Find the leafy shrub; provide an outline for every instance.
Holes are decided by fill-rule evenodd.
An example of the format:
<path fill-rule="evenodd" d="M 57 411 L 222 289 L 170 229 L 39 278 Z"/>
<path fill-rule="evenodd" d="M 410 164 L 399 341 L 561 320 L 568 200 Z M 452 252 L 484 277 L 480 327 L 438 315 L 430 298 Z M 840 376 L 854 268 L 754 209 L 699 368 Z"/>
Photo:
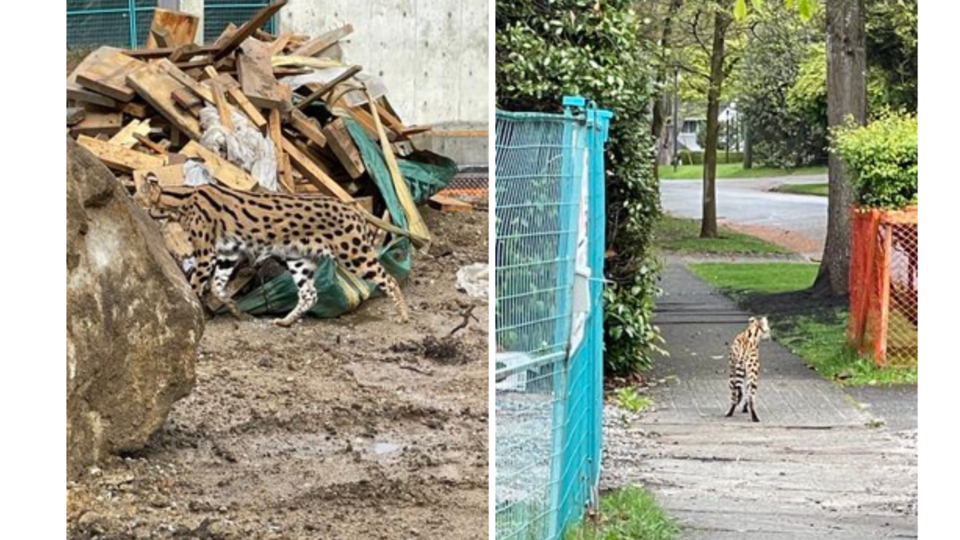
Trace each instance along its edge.
<path fill-rule="evenodd" d="M 519 111 L 560 112 L 563 95 L 579 94 L 614 112 L 607 148 L 607 247 L 614 255 L 607 259 L 605 276 L 612 282 L 605 290 L 605 366 L 608 373 L 622 373 L 649 366 L 658 335 L 651 322 L 657 281 L 651 249 L 651 231 L 660 211 L 654 166 L 655 142 L 651 132 L 653 89 L 652 61 L 645 55 L 640 38 L 644 23 L 632 0 L 557 0 L 550 2 L 535 0 L 498 1 L 496 5 L 496 51 L 497 107 Z"/>
<path fill-rule="evenodd" d="M 918 117 L 905 113 L 888 113 L 862 127 L 852 122 L 834 131 L 831 150 L 843 160 L 850 173 L 858 205 L 865 208 L 900 209 L 917 201 L 918 189 Z"/>

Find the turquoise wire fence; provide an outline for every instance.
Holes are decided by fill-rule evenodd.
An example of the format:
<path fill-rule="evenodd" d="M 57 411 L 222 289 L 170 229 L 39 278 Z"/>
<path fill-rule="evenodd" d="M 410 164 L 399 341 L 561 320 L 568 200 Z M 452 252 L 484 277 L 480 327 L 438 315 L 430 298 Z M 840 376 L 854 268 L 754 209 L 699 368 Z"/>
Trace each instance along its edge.
<path fill-rule="evenodd" d="M 153 16 L 159 0 L 67 0 L 67 49 L 91 48 L 103 45 L 109 45 L 122 48 L 137 48 L 145 45 Z M 271 1 L 267 0 L 228 1 L 222 0 L 203 0 L 203 41 L 212 44 L 230 22 L 240 26 Z M 270 33 L 276 33 L 279 17 L 275 15 L 264 24 L 263 29 Z"/>
<path fill-rule="evenodd" d="M 496 539 L 560 539 L 566 527 L 581 517 L 585 507 L 596 502 L 601 457 L 603 320 L 602 301 L 605 215 L 605 182 L 604 146 L 612 113 L 597 108 L 580 97 L 566 97 L 563 114 L 496 112 L 495 206 L 496 236 L 495 274 L 496 284 Z"/>

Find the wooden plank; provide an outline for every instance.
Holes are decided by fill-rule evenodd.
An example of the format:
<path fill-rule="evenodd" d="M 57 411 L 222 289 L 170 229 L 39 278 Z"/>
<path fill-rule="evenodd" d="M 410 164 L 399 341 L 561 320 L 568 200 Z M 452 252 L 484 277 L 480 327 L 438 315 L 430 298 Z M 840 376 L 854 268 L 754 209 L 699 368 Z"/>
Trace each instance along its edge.
<path fill-rule="evenodd" d="M 411 241 L 419 248 L 429 245 L 431 240 L 430 233 L 418 209 L 407 184 L 399 170 L 395 157 L 390 148 L 388 139 L 379 117 L 374 100 L 368 89 L 364 88 L 379 137 L 384 158 L 390 171 L 396 193 L 406 215 Z"/>
<path fill-rule="evenodd" d="M 142 119 L 146 118 L 151 112 L 147 105 L 138 101 L 133 101 L 123 105 L 120 110 L 125 114 Z"/>
<path fill-rule="evenodd" d="M 128 75 L 128 82 L 144 100 L 149 103 L 174 126 L 182 131 L 192 139 L 199 140 L 201 132 L 197 119 L 183 112 L 173 101 L 172 94 L 177 88 L 185 88 L 180 83 L 168 74 L 161 72 L 159 66 L 150 64 Z"/>
<path fill-rule="evenodd" d="M 373 196 L 356 197 L 355 199 L 357 206 L 367 212 L 372 214 L 373 210 Z"/>
<path fill-rule="evenodd" d="M 77 81 L 77 74 L 93 65 L 98 63 L 105 57 L 120 51 L 120 49 L 109 47 L 100 47 L 89 54 L 80 62 L 68 76 L 66 81 L 67 93 L 67 99 L 86 103 L 90 103 L 105 107 L 112 108 L 118 107 L 118 102 L 114 99 L 83 87 Z"/>
<path fill-rule="evenodd" d="M 140 169 L 134 170 L 132 174 L 134 182 L 138 191 L 142 190 L 145 176 L 149 173 L 155 174 L 161 187 L 183 187 L 185 184 L 185 178 L 182 164 L 176 164 L 146 169 Z"/>
<path fill-rule="evenodd" d="M 292 109 L 290 117 L 290 123 L 295 129 L 309 140 L 318 146 L 323 147 L 327 145 L 326 137 L 324 136 L 318 123 L 315 119 L 309 117 L 297 109 Z"/>
<path fill-rule="evenodd" d="M 278 38 L 271 43 L 269 45 L 270 52 L 271 56 L 275 56 L 281 54 L 284 49 L 290 42 L 293 34 L 289 32 L 286 32 L 281 34 Z"/>
<path fill-rule="evenodd" d="M 330 194 L 345 202 L 353 202 L 352 196 L 348 193 L 338 184 L 321 170 L 314 162 L 286 138 L 281 135 L 282 150 L 289 155 L 292 162 L 304 175 L 309 181 L 325 192 Z"/>
<path fill-rule="evenodd" d="M 233 101 L 248 117 L 258 129 L 262 129 L 267 125 L 267 121 L 260 112 L 256 106 L 251 103 L 239 88 L 233 88 L 228 91 L 228 95 Z"/>
<path fill-rule="evenodd" d="M 309 104 L 318 99 L 331 90 L 337 85 L 354 76 L 362 70 L 362 66 L 353 66 L 348 69 L 327 83 L 321 86 L 301 101 L 296 107 L 301 110 L 307 107 Z"/>
<path fill-rule="evenodd" d="M 146 48 L 153 49 L 162 46 L 175 48 L 181 46 L 194 43 L 199 25 L 199 18 L 192 14 L 160 8 L 155 8 L 150 28 L 150 34 L 147 39 Z M 166 34 L 165 45 L 160 45 L 153 36 L 154 32 Z"/>
<path fill-rule="evenodd" d="M 232 120 L 230 108 L 227 103 L 225 95 L 221 86 L 218 82 L 214 82 L 212 86 L 213 90 L 214 102 L 217 109 L 221 124 L 226 131 L 234 131 L 235 128 Z"/>
<path fill-rule="evenodd" d="M 165 147 L 161 146 L 161 145 L 150 140 L 148 136 L 139 134 L 135 132 L 133 136 L 138 143 L 143 145 L 160 155 L 167 155 L 167 151 Z"/>
<path fill-rule="evenodd" d="M 257 276 L 257 269 L 251 266 L 245 266 L 236 271 L 227 284 L 224 289 L 227 296 L 231 298 L 237 294 L 244 287 Z M 211 311 L 216 312 L 220 310 L 224 305 L 213 293 L 208 293 L 205 299 L 206 305 Z"/>
<path fill-rule="evenodd" d="M 428 199 L 430 206 L 445 212 L 473 211 L 473 205 L 448 196 L 437 194 Z"/>
<path fill-rule="evenodd" d="M 98 112 L 87 110 L 85 114 L 85 118 L 69 129 L 73 136 L 84 135 L 94 136 L 103 134 L 112 136 L 121 130 L 123 126 L 122 121 L 122 114 L 118 112 Z"/>
<path fill-rule="evenodd" d="M 293 177 L 292 164 L 289 155 L 281 151 L 278 155 L 278 164 L 279 174 L 278 178 L 280 184 L 288 193 L 296 193 L 295 183 Z"/>
<path fill-rule="evenodd" d="M 137 169 L 147 169 L 161 167 L 166 165 L 166 158 L 143 153 L 93 138 L 82 134 L 78 139 L 78 143 L 89 150 L 110 168 L 114 170 L 129 173 Z"/>
<path fill-rule="evenodd" d="M 194 43 L 186 43 L 188 44 L 181 45 L 175 48 L 168 58 L 173 63 L 188 61 L 192 57 L 193 57 L 200 46 Z"/>
<path fill-rule="evenodd" d="M 150 119 L 144 121 L 136 120 L 132 120 L 107 142 L 127 148 L 133 148 L 137 143 L 136 134 L 147 135 L 150 131 Z"/>
<path fill-rule="evenodd" d="M 343 65 L 340 61 L 327 58 L 318 58 L 290 55 L 285 55 L 281 56 L 274 56 L 270 59 L 275 72 L 277 68 L 288 66 L 295 66 L 306 67 L 316 69 L 324 69 L 329 68 L 342 67 Z"/>
<path fill-rule="evenodd" d="M 252 190 L 257 184 L 256 180 L 236 165 L 219 156 L 195 141 L 191 141 L 181 149 L 179 153 L 188 157 L 201 159 L 214 178 L 233 189 L 242 190 Z"/>
<path fill-rule="evenodd" d="M 290 141 L 303 153 L 310 158 L 315 165 L 324 172 L 325 175 L 331 178 L 352 195 L 355 191 L 346 186 L 347 183 L 353 183 L 353 179 L 347 174 L 334 154 L 328 147 L 321 149 L 310 143 L 298 139 L 294 139 Z"/>
<path fill-rule="evenodd" d="M 173 101 L 185 109 L 189 110 L 194 116 L 198 116 L 199 111 L 205 104 L 204 100 L 192 91 L 186 88 L 178 88 L 171 93 Z"/>
<path fill-rule="evenodd" d="M 376 128 L 376 125 L 369 111 L 359 108 L 355 109 L 350 109 L 353 119 L 375 140 L 379 138 L 379 134 Z M 392 130 L 385 128 L 389 141 L 394 141 L 398 139 L 397 134 Z"/>
<path fill-rule="evenodd" d="M 295 187 L 292 176 L 291 165 L 289 158 L 285 153 L 283 148 L 282 121 L 281 113 L 279 109 L 272 109 L 269 111 L 268 126 L 268 135 L 274 145 L 278 168 L 278 180 L 280 184 L 286 191 L 291 193 L 295 192 Z"/>
<path fill-rule="evenodd" d="M 273 72 L 269 47 L 267 44 L 253 39 L 249 39 L 240 46 L 242 53 L 237 55 L 238 77 L 243 92 L 251 102 L 259 107 L 268 108 L 280 108 L 285 101 Z"/>
<path fill-rule="evenodd" d="M 338 117 L 336 120 L 328 124 L 322 129 L 330 148 L 334 153 L 350 176 L 355 179 L 361 176 L 366 171 L 359 151 L 352 139 L 342 119 Z"/>
<path fill-rule="evenodd" d="M 162 59 L 156 62 L 156 65 L 162 73 L 166 73 L 183 86 L 201 98 L 209 103 L 214 103 L 214 97 L 210 90 L 188 75 L 179 68 L 173 63 L 167 59 Z"/>
<path fill-rule="evenodd" d="M 147 59 L 163 58 L 168 57 L 176 51 L 178 47 L 165 47 L 154 49 L 122 49 L 121 51 L 126 55 L 134 58 Z M 215 44 L 200 46 L 191 54 L 193 56 L 213 53 L 220 48 Z"/>
<path fill-rule="evenodd" d="M 353 28 L 351 24 L 347 24 L 308 41 L 299 47 L 294 51 L 294 55 L 301 56 L 314 56 L 322 52 L 353 32 Z"/>
<path fill-rule="evenodd" d="M 280 9 L 287 4 L 288 0 L 275 0 L 255 14 L 255 15 L 227 38 L 220 44 L 220 49 L 213 54 L 213 59 L 218 60 L 228 55 L 238 47 Z"/>
<path fill-rule="evenodd" d="M 129 102 L 136 96 L 135 91 L 128 86 L 126 79 L 129 74 L 144 67 L 145 63 L 125 55 L 117 50 L 103 56 L 98 62 L 85 66 L 76 72 L 76 82 L 82 86 L 100 93 L 121 102 Z"/>
<path fill-rule="evenodd" d="M 86 116 L 86 110 L 82 108 L 76 107 L 68 107 L 66 114 L 66 123 L 68 127 L 76 125 L 80 123 Z"/>

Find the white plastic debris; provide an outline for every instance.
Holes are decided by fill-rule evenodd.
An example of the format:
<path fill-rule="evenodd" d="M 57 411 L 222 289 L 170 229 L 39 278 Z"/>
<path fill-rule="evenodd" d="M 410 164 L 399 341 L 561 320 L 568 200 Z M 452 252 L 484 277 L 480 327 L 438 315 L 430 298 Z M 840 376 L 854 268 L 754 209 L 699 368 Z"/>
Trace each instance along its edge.
<path fill-rule="evenodd" d="M 183 166 L 183 170 L 185 185 L 192 187 L 209 184 L 216 184 L 217 182 L 203 163 L 195 160 L 187 160 Z"/>
<path fill-rule="evenodd" d="M 226 130 L 221 123 L 218 111 L 213 105 L 206 105 L 200 112 L 200 122 L 203 132 L 200 142 L 203 146 L 226 158 L 230 162 L 238 165 L 255 179 L 261 187 L 270 191 L 277 191 L 277 159 L 273 142 L 261 134 L 247 118 L 233 107 L 229 106 L 234 129 Z"/>
<path fill-rule="evenodd" d="M 533 358 L 526 353 L 520 352 L 497 352 L 495 358 L 495 369 L 497 373 L 503 370 L 515 370 L 506 375 L 497 374 L 495 386 L 497 390 L 523 391 L 526 390 L 527 380 L 527 369 L 520 369 L 520 366 L 529 365 L 533 362 Z"/>
<path fill-rule="evenodd" d="M 457 285 L 458 289 L 465 291 L 469 296 L 486 298 L 488 296 L 489 268 L 487 263 L 476 263 L 460 268 L 457 273 Z"/>

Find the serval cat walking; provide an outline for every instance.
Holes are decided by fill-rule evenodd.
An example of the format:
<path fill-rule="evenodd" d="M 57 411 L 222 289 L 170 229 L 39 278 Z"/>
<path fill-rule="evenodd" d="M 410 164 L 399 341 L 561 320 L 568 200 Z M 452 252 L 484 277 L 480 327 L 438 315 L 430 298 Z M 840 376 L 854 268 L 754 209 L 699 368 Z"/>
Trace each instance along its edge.
<path fill-rule="evenodd" d="M 226 285 L 242 255 L 250 256 L 251 260 L 274 255 L 285 262 L 299 290 L 299 302 L 290 313 L 274 323 L 289 327 L 315 305 L 318 299 L 314 279 L 318 263 L 322 258 L 334 258 L 345 268 L 361 278 L 375 283 L 396 305 L 401 323 L 408 321 L 407 306 L 397 283 L 380 264 L 373 246 L 373 237 L 360 211 L 336 199 L 322 196 L 299 196 L 283 194 L 241 192 L 214 185 L 202 185 L 198 187 L 165 187 L 160 185 L 157 176 L 151 173 L 146 176 L 138 198 L 149 209 L 175 215 L 188 234 L 193 248 L 194 267 L 189 276 L 190 285 L 199 299 L 212 279 L 214 295 L 236 316 L 241 317 L 239 307 L 226 293 Z"/>
<path fill-rule="evenodd" d="M 729 409 L 725 416 L 730 417 L 738 406 L 742 406 L 742 412 L 750 411 L 752 422 L 760 422 L 756 410 L 756 398 L 760 371 L 759 340 L 771 338 L 767 317 L 750 317 L 747 328 L 735 337 L 729 351 L 729 366 L 730 370 L 729 387 L 731 393 Z"/>

